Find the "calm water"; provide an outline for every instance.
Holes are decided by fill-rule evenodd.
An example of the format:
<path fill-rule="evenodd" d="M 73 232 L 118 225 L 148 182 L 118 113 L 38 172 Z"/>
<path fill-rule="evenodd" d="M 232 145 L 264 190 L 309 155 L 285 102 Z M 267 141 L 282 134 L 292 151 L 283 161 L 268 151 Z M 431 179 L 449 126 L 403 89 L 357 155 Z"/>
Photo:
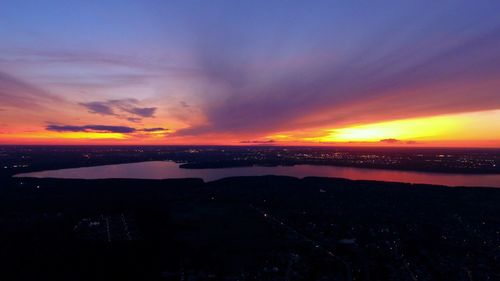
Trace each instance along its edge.
<path fill-rule="evenodd" d="M 183 178 L 201 178 L 206 181 L 210 181 L 228 177 L 239 176 L 281 175 L 298 177 L 315 176 L 344 178 L 358 180 L 372 180 L 430 184 L 454 186 L 479 186 L 500 187 L 500 175 L 477 175 L 445 174 L 404 171 L 327 166 L 304 165 L 269 167 L 246 167 L 211 169 L 181 169 L 177 163 L 166 161 L 150 161 L 147 162 L 97 166 L 35 172 L 15 175 L 18 177 L 59 178 L 92 179 L 119 178 L 154 179 Z"/>

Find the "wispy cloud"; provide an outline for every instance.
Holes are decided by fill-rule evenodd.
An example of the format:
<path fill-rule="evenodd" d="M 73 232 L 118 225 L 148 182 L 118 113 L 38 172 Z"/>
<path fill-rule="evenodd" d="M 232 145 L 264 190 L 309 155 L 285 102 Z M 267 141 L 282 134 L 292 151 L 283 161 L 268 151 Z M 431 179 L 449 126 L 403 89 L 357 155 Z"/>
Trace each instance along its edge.
<path fill-rule="evenodd" d="M 40 109 L 40 107 L 56 103 L 61 104 L 64 100 L 52 94 L 47 91 L 13 76 L 0 71 L 0 94 L 1 104 L 4 106 L 12 106 L 23 109 L 28 108 L 32 109 L 36 108 Z"/>
<path fill-rule="evenodd" d="M 472 28 L 463 34 L 457 26 L 450 25 L 438 30 L 441 19 L 434 18 L 411 30 L 412 20 L 398 22 L 409 29 L 406 33 L 399 30 L 375 30 L 369 40 L 364 41 L 361 48 L 355 48 L 339 57 L 339 46 L 327 38 L 314 38 L 316 44 L 322 45 L 317 56 L 300 49 L 292 59 L 280 54 L 290 51 L 282 44 L 268 45 L 268 50 L 279 50 L 272 58 L 257 56 L 246 47 L 245 43 L 252 39 L 239 32 L 228 32 L 224 26 L 199 35 L 198 64 L 210 81 L 204 90 L 204 112 L 207 118 L 207 123 L 179 131 L 178 135 L 194 135 L 208 133 L 258 134 L 263 135 L 278 131 L 329 126 L 336 127 L 351 124 L 483 110 L 500 108 L 500 101 L 497 97 L 500 85 L 500 20 L 490 24 L 486 29 Z"/>

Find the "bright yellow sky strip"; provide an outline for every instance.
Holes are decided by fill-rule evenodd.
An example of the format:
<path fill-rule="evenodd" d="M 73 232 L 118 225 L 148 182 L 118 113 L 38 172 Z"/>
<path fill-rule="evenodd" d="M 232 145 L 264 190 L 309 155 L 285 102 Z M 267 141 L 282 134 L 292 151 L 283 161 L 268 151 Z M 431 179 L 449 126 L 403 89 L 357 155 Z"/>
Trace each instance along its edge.
<path fill-rule="evenodd" d="M 301 140 L 305 141 L 328 142 L 375 142 L 386 139 L 395 139 L 404 141 L 417 140 L 424 140 L 428 141 L 437 140 L 491 140 L 500 139 L 500 110 L 487 111 L 459 114 L 446 115 L 430 117 L 406 119 L 362 125 L 325 130 L 325 134 L 318 137 L 306 137 Z"/>

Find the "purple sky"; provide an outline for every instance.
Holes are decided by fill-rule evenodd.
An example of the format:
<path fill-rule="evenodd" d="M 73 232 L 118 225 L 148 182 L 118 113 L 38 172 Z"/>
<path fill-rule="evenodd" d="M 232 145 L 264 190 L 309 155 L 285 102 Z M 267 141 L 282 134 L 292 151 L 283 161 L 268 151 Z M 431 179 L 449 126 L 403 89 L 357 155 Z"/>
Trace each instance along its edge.
<path fill-rule="evenodd" d="M 500 109 L 500 1 L 190 1 L 3 1 L 0 5 L 0 121 L 8 135 L 22 134 L 29 131 L 49 131 L 54 126 L 121 126 L 140 131 L 144 128 L 169 128 L 172 137 L 232 137 L 246 142 L 280 132 L 344 126 L 409 118 Z"/>

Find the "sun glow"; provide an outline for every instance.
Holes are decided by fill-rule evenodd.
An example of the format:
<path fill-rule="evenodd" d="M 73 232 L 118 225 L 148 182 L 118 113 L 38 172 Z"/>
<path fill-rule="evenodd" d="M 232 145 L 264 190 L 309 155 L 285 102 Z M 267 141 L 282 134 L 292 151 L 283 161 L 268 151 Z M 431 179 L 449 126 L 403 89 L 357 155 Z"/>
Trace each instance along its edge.
<path fill-rule="evenodd" d="M 320 136 L 308 137 L 302 138 L 303 141 L 322 142 L 377 142 L 384 141 L 388 142 L 407 141 L 431 141 L 454 140 L 487 140 L 498 139 L 500 126 L 491 120 L 500 120 L 500 110 L 438 116 L 422 118 L 407 119 L 376 123 L 324 130 L 325 133 Z"/>
<path fill-rule="evenodd" d="M 373 124 L 356 126 L 352 127 L 329 130 L 329 135 L 319 138 L 320 141 L 332 141 L 349 142 L 364 141 L 369 142 L 378 141 L 386 139 L 409 140 L 415 140 L 417 139 L 439 137 L 457 129 L 459 126 L 459 122 L 455 119 L 447 117 L 435 117 L 431 118 L 415 119 L 393 121 Z"/>

